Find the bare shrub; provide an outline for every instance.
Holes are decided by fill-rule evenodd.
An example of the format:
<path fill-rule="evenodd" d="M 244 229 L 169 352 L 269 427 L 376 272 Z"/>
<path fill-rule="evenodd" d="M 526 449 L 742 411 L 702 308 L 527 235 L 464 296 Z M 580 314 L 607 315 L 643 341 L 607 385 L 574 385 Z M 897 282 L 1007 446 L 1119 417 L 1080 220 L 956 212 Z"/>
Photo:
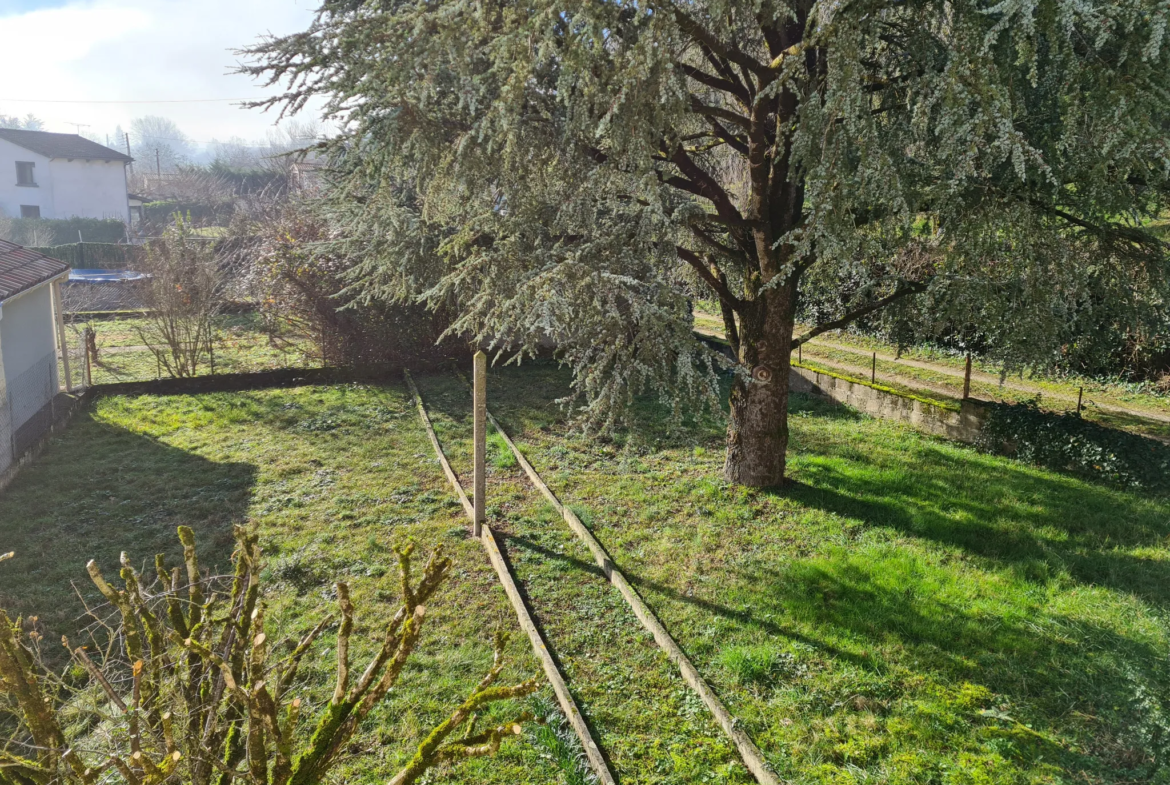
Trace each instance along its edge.
<path fill-rule="evenodd" d="M 177 216 L 162 238 L 149 244 L 145 269 L 149 276 L 139 290 L 142 301 L 149 313 L 144 325 L 137 329 L 139 337 L 157 358 L 161 367 L 173 378 L 195 377 L 200 365 L 213 359 L 214 318 L 222 308 L 222 278 L 216 253 L 211 243 L 196 237 L 189 223 Z"/>
<path fill-rule="evenodd" d="M 449 574 L 451 561 L 436 548 L 417 582 L 412 579 L 413 545 L 398 550 L 402 603 L 381 635 L 380 645 L 362 670 L 351 670 L 350 646 L 354 628 L 354 611 L 347 583 L 335 583 L 339 616 L 335 648 L 336 674 L 331 697 L 317 710 L 312 733 L 298 731 L 312 705 L 305 701 L 297 670 L 306 657 L 314 658 L 320 637 L 334 623 L 331 616 L 286 645 L 269 639 L 260 580 L 260 550 L 256 537 L 238 529 L 231 582 L 212 579 L 199 569 L 192 530 L 179 527 L 186 565 L 169 570 L 162 555 L 155 557 L 156 579 L 141 576 L 122 555 L 122 589 L 109 584 L 93 561 L 87 566 L 91 579 L 116 612 L 115 648 L 101 656 L 61 639 L 73 660 L 75 685 L 53 675 L 40 658 L 40 635 L 25 632 L 0 609 L 0 694 L 13 709 L 20 727 L 0 749 L 0 782 L 40 785 L 67 783 L 96 784 L 117 776 L 130 785 L 245 783 L 252 785 L 316 785 L 346 753 L 353 737 L 395 683 L 419 641 L 426 617 L 426 605 Z M 442 761 L 495 754 L 504 738 L 519 734 L 530 713 L 481 731 L 475 727 L 477 712 L 490 703 L 531 695 L 539 686 L 535 679 L 510 686 L 495 686 L 503 668 L 504 637 L 496 635 L 494 665 L 461 705 L 427 735 L 409 762 L 389 780 L 391 785 L 407 785 Z"/>

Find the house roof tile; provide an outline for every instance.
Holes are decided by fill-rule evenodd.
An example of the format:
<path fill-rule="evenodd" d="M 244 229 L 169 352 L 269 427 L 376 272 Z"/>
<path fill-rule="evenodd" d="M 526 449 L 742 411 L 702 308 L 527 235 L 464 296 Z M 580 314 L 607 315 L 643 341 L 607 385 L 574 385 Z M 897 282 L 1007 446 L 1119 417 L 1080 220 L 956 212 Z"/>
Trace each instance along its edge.
<path fill-rule="evenodd" d="M 67 263 L 0 239 L 0 304 L 12 297 L 69 271 L 70 267 Z"/>
<path fill-rule="evenodd" d="M 122 153 L 75 134 L 67 134 L 17 129 L 0 128 L 0 138 L 23 148 L 50 158 L 65 158 L 130 162 L 132 158 Z"/>

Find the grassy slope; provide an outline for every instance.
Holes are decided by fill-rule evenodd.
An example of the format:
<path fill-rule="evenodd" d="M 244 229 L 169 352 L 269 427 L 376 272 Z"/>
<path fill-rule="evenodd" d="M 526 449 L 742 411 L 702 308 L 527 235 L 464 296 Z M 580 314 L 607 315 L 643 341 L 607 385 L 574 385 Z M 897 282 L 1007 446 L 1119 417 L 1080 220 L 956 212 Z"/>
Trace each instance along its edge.
<path fill-rule="evenodd" d="M 453 577 L 430 607 L 424 644 L 388 701 L 376 711 L 380 725 L 360 739 L 358 753 L 338 775 L 350 782 L 381 782 L 400 765 L 420 736 L 452 709 L 491 665 L 490 633 L 499 626 L 512 631 L 510 682 L 541 673 L 481 547 L 466 536 L 461 510 L 452 498 L 404 391 L 345 386 L 197 396 L 106 398 L 76 418 L 67 431 L 0 498 L 0 549 L 17 551 L 17 558 L 0 566 L 0 604 L 19 614 L 38 614 L 52 634 L 75 630 L 81 608 L 70 582 L 93 598 L 83 564 L 94 556 L 108 575 L 116 575 L 119 551 L 124 550 L 139 564 L 161 551 L 175 564 L 181 559 L 174 526 L 186 522 L 195 528 L 205 564 L 225 568 L 232 544 L 230 525 L 247 520 L 259 526 L 268 563 L 265 575 L 272 590 L 269 618 L 283 634 L 302 631 L 334 606 L 331 583 L 342 576 L 352 582 L 360 627 L 354 643 L 369 650 L 371 637 L 394 610 L 399 594 L 393 545 L 415 540 L 422 554 L 441 542 L 456 561 Z M 476 783 L 540 783 L 557 781 L 549 763 L 533 746 L 509 743 L 498 760 L 464 762 L 445 781 Z M 308 697 L 323 700 L 332 668 L 331 643 L 326 641 L 309 672 Z"/>
<path fill-rule="evenodd" d="M 567 379 L 551 367 L 493 371 L 491 404 L 554 488 L 581 514 L 785 776 L 796 782 L 980 783 L 1157 781 L 1151 756 L 1170 743 L 1168 645 L 1170 506 L 972 452 L 897 426 L 798 399 L 793 418 L 793 488 L 776 494 L 732 488 L 719 481 L 722 433 L 718 422 L 672 431 L 669 418 L 648 408 L 637 439 L 591 442 L 567 430 L 554 403 Z M 68 580 L 80 578 L 85 555 L 96 554 L 111 571 L 121 546 L 141 560 L 162 546 L 175 553 L 171 531 L 178 520 L 196 521 L 213 560 L 226 557 L 226 523 L 249 517 L 265 530 L 281 616 L 306 625 L 325 602 L 323 586 L 337 573 L 353 576 L 363 598 L 394 591 L 387 544 L 407 538 L 451 544 L 461 572 L 438 606 L 427 650 L 351 770 L 355 782 L 386 773 L 405 748 L 397 739 L 411 738 L 477 677 L 487 659 L 485 621 L 515 625 L 478 547 L 464 539 L 461 521 L 402 391 L 343 387 L 195 397 L 107 399 L 70 429 L 0 500 L 5 540 L 32 575 L 0 568 L 0 599 L 20 611 L 39 610 L 51 626 L 71 624 Z M 624 782 L 744 781 L 733 754 L 562 525 L 495 446 L 488 512 L 507 534 L 506 549 L 578 696 Z M 468 466 L 468 395 L 456 379 L 432 377 L 418 380 L 459 472 Z M 454 778 L 466 782 L 556 782 L 532 748 L 513 747 L 497 764 L 468 764 Z M 537 668 L 516 639 L 516 676 Z M 425 677 L 435 692 L 417 690 Z"/>
<path fill-rule="evenodd" d="M 554 391 L 566 381 L 550 368 L 495 372 L 492 406 L 528 449 L 539 471 L 586 520 L 784 774 L 798 782 L 1156 782 L 1154 756 L 1167 753 L 1170 630 L 1166 614 L 1170 593 L 1170 504 L 1087 484 L 922 436 L 905 428 L 798 398 L 793 417 L 793 487 L 777 494 L 732 488 L 718 480 L 722 455 L 719 425 L 672 433 L 661 416 L 645 422 L 639 440 L 602 446 L 574 436 L 555 421 Z"/>

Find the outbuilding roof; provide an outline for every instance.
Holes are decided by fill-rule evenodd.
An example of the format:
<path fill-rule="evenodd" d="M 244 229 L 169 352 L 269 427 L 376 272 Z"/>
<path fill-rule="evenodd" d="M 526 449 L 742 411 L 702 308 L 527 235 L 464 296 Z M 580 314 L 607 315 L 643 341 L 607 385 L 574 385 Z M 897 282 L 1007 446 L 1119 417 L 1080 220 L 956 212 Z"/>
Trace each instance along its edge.
<path fill-rule="evenodd" d="M 50 158 L 116 161 L 128 162 L 133 160 L 130 156 L 97 143 L 76 134 L 68 134 L 18 129 L 8 129 L 0 128 L 0 138 L 28 150 Z"/>
<path fill-rule="evenodd" d="M 67 263 L 0 239 L 0 304 L 12 297 L 68 272 L 70 268 Z"/>

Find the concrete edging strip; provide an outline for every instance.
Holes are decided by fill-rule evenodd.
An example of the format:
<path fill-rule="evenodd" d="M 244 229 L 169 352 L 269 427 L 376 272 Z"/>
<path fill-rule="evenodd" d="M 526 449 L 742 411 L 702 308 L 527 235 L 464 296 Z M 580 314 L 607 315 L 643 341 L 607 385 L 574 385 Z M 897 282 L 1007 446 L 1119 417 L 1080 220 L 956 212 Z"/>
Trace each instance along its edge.
<path fill-rule="evenodd" d="M 608 580 L 616 587 L 643 625 L 678 668 L 685 682 L 696 692 L 738 750 L 745 765 L 761 785 L 779 785 L 779 781 L 757 746 L 739 726 L 739 722 L 725 707 L 669 633 L 610 558 L 606 550 L 574 513 L 562 503 L 542 479 L 489 410 L 487 416 L 492 425 L 508 445 L 532 483 L 560 513 L 571 529 L 587 546 Z"/>
<path fill-rule="evenodd" d="M 561 675 L 515 584 L 514 579 L 500 551 L 490 527 L 485 522 L 482 527 L 482 543 L 524 630 L 542 664 L 545 674 L 557 697 L 562 710 L 579 739 L 594 772 L 602 785 L 616 785 L 616 781 L 590 732 L 576 703 Z M 426 429 L 428 436 L 446 476 L 458 496 L 463 507 L 470 520 L 474 521 L 474 509 L 443 451 L 418 390 L 409 373 L 405 370 L 404 375 Z"/>

